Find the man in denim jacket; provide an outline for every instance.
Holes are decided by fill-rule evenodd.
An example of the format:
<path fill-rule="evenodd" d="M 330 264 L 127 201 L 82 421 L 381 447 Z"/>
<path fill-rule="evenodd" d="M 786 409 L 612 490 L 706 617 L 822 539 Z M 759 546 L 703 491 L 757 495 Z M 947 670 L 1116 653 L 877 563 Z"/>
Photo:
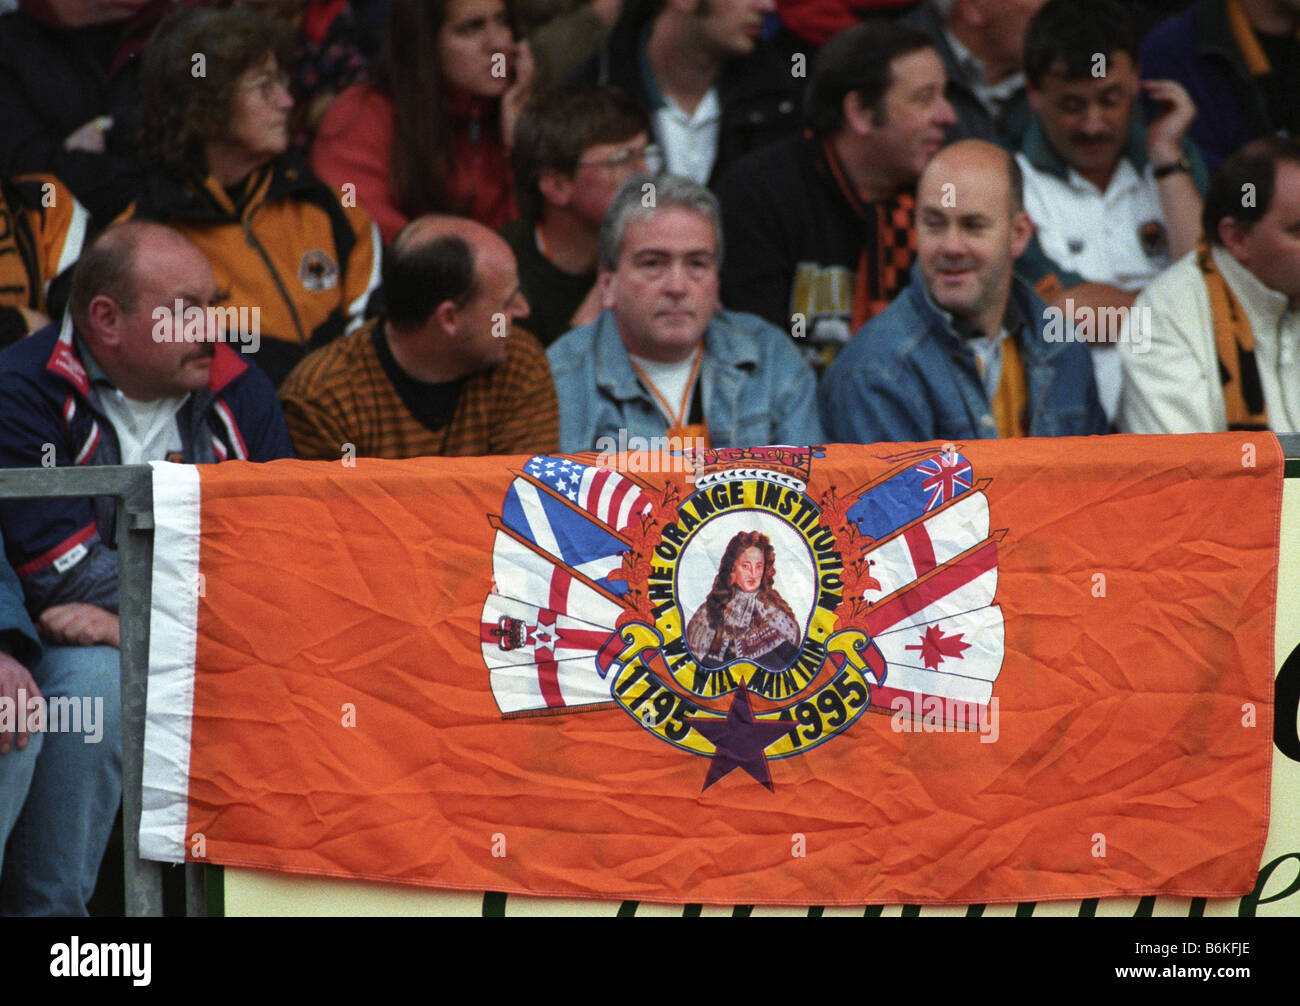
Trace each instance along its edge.
<path fill-rule="evenodd" d="M 918 257 L 912 282 L 886 310 L 863 326 L 828 370 L 822 384 L 823 421 L 833 442 L 960 440 L 1006 436 L 1053 436 L 1104 433 L 1108 427 L 1098 400 L 1089 353 L 1057 310 L 1050 308 L 1012 274 L 1013 263 L 1029 242 L 1033 227 L 1023 209 L 1021 181 L 1014 159 L 986 141 L 968 140 L 947 147 L 926 167 L 917 194 Z"/>
<path fill-rule="evenodd" d="M 701 185 L 673 176 L 636 176 L 623 185 L 605 217 L 600 237 L 598 279 L 604 310 L 595 322 L 569 332 L 549 348 L 548 355 L 559 398 L 561 451 L 599 450 L 608 453 L 641 445 L 633 438 L 678 438 L 696 447 L 705 439 L 714 447 L 817 443 L 824 437 L 817 413 L 815 376 L 787 335 L 754 315 L 719 310 L 718 295 L 721 232 L 716 198 Z"/>

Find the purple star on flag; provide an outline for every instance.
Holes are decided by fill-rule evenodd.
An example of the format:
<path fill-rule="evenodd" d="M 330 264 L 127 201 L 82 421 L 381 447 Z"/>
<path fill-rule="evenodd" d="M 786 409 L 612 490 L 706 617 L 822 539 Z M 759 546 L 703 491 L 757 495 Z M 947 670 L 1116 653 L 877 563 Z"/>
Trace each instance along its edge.
<path fill-rule="evenodd" d="M 716 749 L 703 787 L 704 791 L 735 768 L 742 768 L 769 790 L 774 791 L 764 751 L 767 746 L 791 729 L 791 723 L 785 722 L 756 720 L 749 701 L 747 687 L 742 684 L 733 701 L 725 720 L 692 717 L 687 720 L 693 727 L 714 744 Z"/>

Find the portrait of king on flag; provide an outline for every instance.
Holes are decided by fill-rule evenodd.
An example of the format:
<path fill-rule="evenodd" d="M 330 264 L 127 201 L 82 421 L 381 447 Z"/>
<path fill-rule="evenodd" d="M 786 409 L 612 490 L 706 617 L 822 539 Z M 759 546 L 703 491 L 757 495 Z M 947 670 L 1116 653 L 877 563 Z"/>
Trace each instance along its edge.
<path fill-rule="evenodd" d="M 998 533 L 991 534 L 986 482 L 976 482 L 970 461 L 950 446 L 897 458 L 892 469 L 841 499 L 827 493 L 817 502 L 806 493 L 819 448 L 777 447 L 686 451 L 695 490 L 683 499 L 676 483 L 656 488 L 628 474 L 568 457 L 532 457 L 517 474 L 494 516 L 493 588 L 482 608 L 480 646 L 498 708 L 507 718 L 621 708 L 642 728 L 685 752 L 711 759 L 705 789 L 738 767 L 771 790 L 774 784 L 767 762 L 805 753 L 849 729 L 866 710 L 890 714 L 905 706 L 911 715 L 974 731 L 987 711 L 1002 664 L 1004 626 L 996 595 Z"/>

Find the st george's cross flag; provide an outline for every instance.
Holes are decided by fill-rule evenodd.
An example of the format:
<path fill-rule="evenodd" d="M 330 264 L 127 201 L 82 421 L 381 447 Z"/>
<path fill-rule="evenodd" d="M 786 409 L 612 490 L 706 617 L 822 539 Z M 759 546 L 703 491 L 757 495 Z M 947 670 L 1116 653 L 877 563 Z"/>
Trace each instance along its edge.
<path fill-rule="evenodd" d="M 891 445 L 724 448 L 640 456 L 553 456 L 155 467 L 155 554 L 141 854 L 147 856 L 469 890 L 718 904 L 980 903 L 1141 895 L 1237 896 L 1253 888 L 1267 825 L 1281 451 L 1269 433 Z"/>

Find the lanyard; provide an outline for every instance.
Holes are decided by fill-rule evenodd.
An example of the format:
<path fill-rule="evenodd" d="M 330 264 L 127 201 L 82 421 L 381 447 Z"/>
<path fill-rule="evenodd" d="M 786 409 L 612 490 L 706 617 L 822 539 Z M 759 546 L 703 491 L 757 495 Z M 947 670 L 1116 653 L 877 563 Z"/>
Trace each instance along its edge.
<path fill-rule="evenodd" d="M 674 429 L 683 427 L 686 423 L 688 406 L 694 389 L 701 365 L 703 349 L 702 344 L 698 346 L 679 409 L 675 412 L 654 384 L 637 363 L 629 357 L 629 362 L 640 379 L 655 398 Z"/>

